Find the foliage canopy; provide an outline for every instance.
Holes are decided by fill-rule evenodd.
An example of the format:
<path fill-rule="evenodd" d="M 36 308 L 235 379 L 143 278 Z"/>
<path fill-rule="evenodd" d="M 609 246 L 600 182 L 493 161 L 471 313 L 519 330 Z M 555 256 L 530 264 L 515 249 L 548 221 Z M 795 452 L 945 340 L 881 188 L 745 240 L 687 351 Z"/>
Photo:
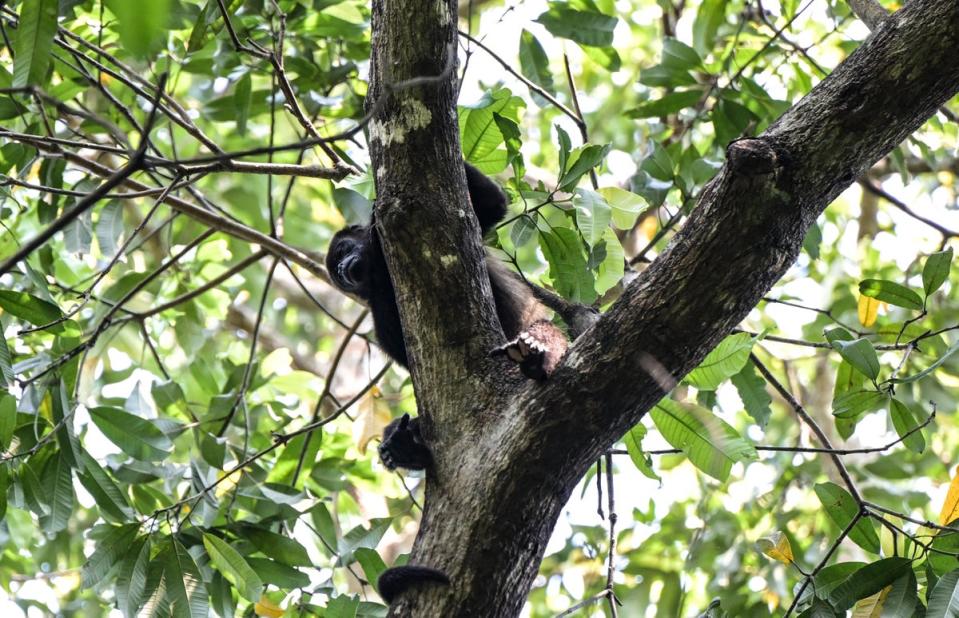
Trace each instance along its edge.
<path fill-rule="evenodd" d="M 376 348 L 364 308 L 324 284 L 319 255 L 337 228 L 368 220 L 375 191 L 364 140 L 371 9 L 360 0 L 23 0 L 0 5 L 0 551 L 0 607 L 69 614 L 258 615 L 383 616 L 386 610 L 369 583 L 403 556 L 418 516 L 422 479 L 387 476 L 369 444 L 391 418 L 417 409 L 409 379 Z M 861 615 L 947 616 L 959 590 L 959 535 L 946 526 L 959 516 L 959 481 L 949 483 L 959 442 L 954 413 L 959 395 L 959 302 L 955 290 L 957 129 L 955 101 L 833 203 L 806 237 L 803 255 L 767 299 L 604 459 L 616 474 L 589 474 L 557 529 L 527 606 L 530 616 L 552 616 L 588 599 L 590 615 L 607 615 L 613 590 L 624 615 L 764 616 L 793 610 L 810 616 Z M 843 60 L 868 33 L 843 1 L 805 2 L 575 0 L 570 2 L 462 3 L 460 128 L 464 157 L 502 183 L 512 199 L 510 214 L 491 240 L 499 257 L 571 300 L 608 307 L 634 274 L 663 250 L 722 161 L 728 142 L 763 130 Z"/>

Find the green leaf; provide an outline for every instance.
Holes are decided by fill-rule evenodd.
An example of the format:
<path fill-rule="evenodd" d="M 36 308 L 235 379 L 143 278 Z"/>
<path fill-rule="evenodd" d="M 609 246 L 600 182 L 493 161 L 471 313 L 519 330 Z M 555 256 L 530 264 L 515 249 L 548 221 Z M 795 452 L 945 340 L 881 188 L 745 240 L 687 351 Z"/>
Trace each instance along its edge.
<path fill-rule="evenodd" d="M 701 390 L 714 390 L 725 381 L 742 370 L 747 361 L 754 342 L 753 337 L 746 333 L 737 333 L 726 338 L 708 354 L 698 367 L 689 373 L 684 380 Z"/>
<path fill-rule="evenodd" d="M 235 549 L 222 539 L 214 535 L 208 534 L 203 534 L 203 543 L 216 569 L 222 573 L 236 588 L 240 595 L 253 603 L 259 600 L 263 590 L 263 583 L 246 561 Z"/>
<path fill-rule="evenodd" d="M 926 611 L 925 618 L 956 618 L 959 614 L 959 570 L 954 570 L 942 576 L 928 597 L 928 606 Z"/>
<path fill-rule="evenodd" d="M 897 384 L 902 383 L 911 383 L 923 378 L 933 372 L 940 366 L 954 353 L 959 349 L 959 341 L 956 341 L 944 352 L 942 356 L 935 361 L 932 365 L 916 374 L 902 378 L 895 378 L 890 381 Z"/>
<path fill-rule="evenodd" d="M 10 351 L 3 333 L 4 330 L 2 321 L 0 321 L 0 388 L 13 383 L 16 378 L 12 368 L 12 357 Z M 2 448 L 3 444 L 0 444 L 0 448 Z"/>
<path fill-rule="evenodd" d="M 162 459 L 167 456 L 172 449 L 172 444 L 163 432 L 154 424 L 148 420 L 113 407 L 100 406 L 89 409 L 90 416 L 94 423 L 108 439 L 133 458 L 144 461 L 150 461 Z"/>
<path fill-rule="evenodd" d="M 590 259 L 590 264 L 594 263 L 594 257 L 604 256 L 596 268 L 596 276 L 594 288 L 597 294 L 601 296 L 621 282 L 625 272 L 625 253 L 621 244 L 614 231 L 608 227 L 604 232 L 602 242 L 594 247 Z"/>
<path fill-rule="evenodd" d="M 731 381 L 736 388 L 746 411 L 756 422 L 761 428 L 765 428 L 771 415 L 771 397 L 767 391 L 765 381 L 757 372 L 754 366 L 750 363 L 746 363 L 740 372 L 731 377 Z"/>
<path fill-rule="evenodd" d="M 874 298 L 904 308 L 916 310 L 921 310 L 923 306 L 921 297 L 914 291 L 904 286 L 887 280 L 873 279 L 867 279 L 860 282 L 859 287 L 860 293 L 868 297 Z"/>
<path fill-rule="evenodd" d="M 691 89 L 667 94 L 658 99 L 645 102 L 626 112 L 630 118 L 644 118 L 668 116 L 688 107 L 695 105 L 704 95 L 701 89 Z"/>
<path fill-rule="evenodd" d="M 603 145 L 588 145 L 577 149 L 573 152 L 569 162 L 570 167 L 563 175 L 558 184 L 558 188 L 563 191 L 572 191 L 584 174 L 601 163 L 609 151 L 611 146 L 608 144 Z"/>
<path fill-rule="evenodd" d="M 237 131 L 239 135 L 246 135 L 247 122 L 250 114 L 252 100 L 251 77 L 248 71 L 236 83 L 234 94 L 234 103 L 236 111 L 236 121 Z"/>
<path fill-rule="evenodd" d="M 931 254 L 927 259 L 923 269 L 922 276 L 924 292 L 927 297 L 935 292 L 947 280 L 953 255 L 953 250 L 951 247 L 946 250 Z"/>
<path fill-rule="evenodd" d="M 107 0 L 107 5 L 117 18 L 117 27 L 124 49 L 137 56 L 144 57 L 159 50 L 164 44 L 168 34 L 167 23 L 170 13 L 170 0 L 151 0 L 147 2 L 131 2 L 127 0 Z"/>
<path fill-rule="evenodd" d="M 524 29 L 520 34 L 519 59 L 522 73 L 534 83 L 542 87 L 549 92 L 554 92 L 553 80 L 549 68 L 549 59 L 540 43 L 533 34 Z"/>
<path fill-rule="evenodd" d="M 576 302 L 590 304 L 596 299 L 596 295 L 593 278 L 588 268 L 581 240 L 575 231 L 568 228 L 555 228 L 548 232 L 542 232 L 540 236 L 542 250 L 549 264 L 549 275 L 554 287 L 559 294 Z"/>
<path fill-rule="evenodd" d="M 44 85 L 48 66 L 52 57 L 51 50 L 57 29 L 58 7 L 58 0 L 24 0 L 20 8 L 19 23 L 15 44 L 14 72 L 12 86 L 16 88 L 32 85 Z"/>
<path fill-rule="evenodd" d="M 877 354 L 871 342 L 863 338 L 860 338 L 853 341 L 836 341 L 832 343 L 833 347 L 839 351 L 840 355 L 855 368 L 869 378 L 874 381 L 878 378 L 879 370 L 879 364 Z"/>
<path fill-rule="evenodd" d="M 944 531 L 939 531 L 932 541 L 931 547 L 933 551 L 928 552 L 927 567 L 931 570 L 932 574 L 942 577 L 957 567 L 957 560 L 956 556 L 959 555 L 959 533 Z"/>
<path fill-rule="evenodd" d="M 752 445 L 741 437 L 733 428 L 707 410 L 695 405 L 664 399 L 653 408 L 651 415 L 657 427 L 664 437 L 673 447 L 681 449 L 695 466 L 707 474 L 722 481 L 727 479 L 734 462 L 756 459 L 756 452 Z"/>
<path fill-rule="evenodd" d="M 366 580 L 370 582 L 376 582 L 381 574 L 387 567 L 385 563 L 378 553 L 374 550 L 369 548 L 359 548 L 355 550 L 354 555 L 363 570 Z"/>
<path fill-rule="evenodd" d="M 133 542 L 122 559 L 119 570 L 116 587 L 118 605 L 125 616 L 135 616 L 145 598 L 148 570 L 150 560 L 151 544 L 149 535 L 142 535 Z"/>
<path fill-rule="evenodd" d="M 841 530 L 846 528 L 849 524 L 859 513 L 859 507 L 851 495 L 843 488 L 831 482 L 816 484 L 814 489 L 828 516 Z M 864 517 L 859 519 L 848 535 L 851 540 L 867 551 L 878 554 L 880 550 L 880 542 L 871 518 Z M 864 597 L 856 597 L 853 602 Z"/>
<path fill-rule="evenodd" d="M 726 4 L 725 0 L 703 0 L 698 10 L 693 26 L 693 37 L 694 47 L 700 54 L 704 54 L 711 49 L 719 28 L 725 22 L 725 14 Z"/>
<path fill-rule="evenodd" d="M 376 547 L 393 520 L 389 518 L 376 518 L 370 520 L 370 528 L 368 529 L 360 525 L 352 529 L 341 538 L 337 546 L 339 557 L 336 564 L 343 565 L 351 563 L 354 559 L 353 553 L 357 549 L 363 547 L 371 549 Z"/>
<path fill-rule="evenodd" d="M 50 512 L 39 518 L 44 531 L 48 533 L 56 533 L 66 529 L 74 510 L 75 498 L 73 486 L 73 469 L 62 452 L 58 452 L 50 458 L 43 469 L 42 480 L 43 489 L 49 498 Z"/>
<path fill-rule="evenodd" d="M 911 567 L 911 560 L 903 557 L 891 557 L 874 562 L 856 571 L 832 591 L 828 597 L 829 602 L 837 609 L 841 611 L 851 608 L 856 602 L 879 592 L 885 587 L 890 585 L 905 574 Z"/>
<path fill-rule="evenodd" d="M 257 526 L 245 525 L 241 528 L 243 536 L 251 542 L 264 554 L 278 561 L 291 566 L 313 566 L 313 562 L 309 557 L 304 547 L 296 541 L 288 537 Z"/>
<path fill-rule="evenodd" d="M 140 525 L 135 523 L 123 525 L 107 527 L 109 531 L 98 542 L 95 549 L 81 569 L 81 580 L 84 588 L 89 589 L 104 580 L 120 559 L 128 550 L 132 541 L 136 538 Z"/>
<path fill-rule="evenodd" d="M 0 290 L 0 308 L 12 315 L 25 320 L 36 326 L 42 326 L 50 323 L 62 317 L 62 313 L 56 305 L 24 292 L 19 292 L 11 290 Z"/>
<path fill-rule="evenodd" d="M 111 200 L 99 211 L 95 229 L 95 233 L 101 254 L 106 257 L 111 257 L 116 253 L 118 242 L 124 230 L 123 213 L 123 204 L 118 200 Z"/>
<path fill-rule="evenodd" d="M 598 190 L 612 210 L 611 215 L 612 224 L 621 230 L 628 230 L 632 229 L 639 215 L 648 205 L 644 198 L 627 190 L 616 187 L 605 187 Z"/>
<path fill-rule="evenodd" d="M 521 98 L 513 96 L 509 89 L 501 88 L 494 91 L 486 93 L 480 101 L 473 105 L 461 106 L 459 112 L 459 126 L 464 158 L 486 174 L 500 173 L 508 165 L 507 154 L 504 145 L 504 137 L 495 120 L 494 113 L 518 121 L 518 109 L 524 104 Z"/>
<path fill-rule="evenodd" d="M 3 391 L 0 391 L 0 453 L 6 451 L 10 444 L 16 425 L 17 420 L 16 399 L 12 396 Z"/>
<path fill-rule="evenodd" d="M 882 617 L 892 618 L 902 616 L 911 617 L 919 603 L 917 588 L 917 579 L 912 569 L 907 569 L 905 573 L 893 582 L 882 607 Z"/>
<path fill-rule="evenodd" d="M 655 87 L 676 88 L 680 87 L 697 85 L 697 81 L 689 71 L 683 70 L 661 64 L 652 67 L 641 69 L 640 72 L 639 82 L 644 85 Z"/>
<path fill-rule="evenodd" d="M 208 594 L 198 568 L 192 557 L 183 545 L 175 538 L 171 538 L 171 547 L 166 551 L 162 561 L 164 568 L 164 582 L 167 587 L 167 599 L 170 605 L 170 613 L 175 618 L 208 618 L 209 612 Z"/>
<path fill-rule="evenodd" d="M 925 441 L 921 431 L 912 431 L 921 424 L 920 417 L 910 407 L 896 399 L 892 399 L 890 409 L 891 420 L 896 431 L 900 438 L 909 434 L 903 441 L 904 445 L 911 450 L 918 453 L 922 453 L 925 448 Z"/>
<path fill-rule="evenodd" d="M 644 452 L 642 446 L 642 441 L 647 433 L 647 429 L 642 423 L 638 423 L 624 436 L 623 440 L 630 458 L 639 471 L 645 476 L 651 479 L 662 481 L 653 469 L 651 457 Z"/>
<path fill-rule="evenodd" d="M 612 45 L 613 39 L 613 33 L 618 21 L 616 17 L 612 17 L 593 11 L 582 11 L 571 8 L 565 3 L 551 2 L 549 6 L 549 10 L 543 13 L 535 20 L 543 25 L 549 32 L 555 36 L 572 40 L 583 45 L 599 47 L 607 47 Z"/>
<path fill-rule="evenodd" d="M 601 195 L 592 191 L 581 189 L 577 189 L 572 199 L 572 203 L 575 209 L 577 226 L 588 246 L 593 247 L 603 239 L 611 219 L 611 208 L 603 199 Z"/>
<path fill-rule="evenodd" d="M 120 523 L 131 520 L 134 515 L 126 496 L 104 469 L 85 450 L 81 450 L 79 454 L 81 472 L 78 473 L 78 478 L 81 483 L 94 499 L 102 515 L 108 520 Z"/>
<path fill-rule="evenodd" d="M 522 247 L 531 241 L 538 231 L 535 223 L 531 216 L 523 214 L 519 217 L 510 228 L 510 239 L 516 248 Z"/>
<path fill-rule="evenodd" d="M 701 66 L 702 60 L 697 52 L 691 47 L 674 38 L 667 38 L 664 40 L 662 60 L 661 65 L 680 70 L 690 70 Z"/>
<path fill-rule="evenodd" d="M 297 569 L 276 561 L 263 558 L 252 557 L 247 559 L 248 564 L 259 576 L 264 583 L 273 585 L 285 589 L 292 589 L 306 587 L 310 582 L 310 577 Z"/>
<path fill-rule="evenodd" d="M 330 600 L 325 609 L 324 618 L 356 618 L 360 603 L 359 598 L 356 596 L 342 594 Z"/>
<path fill-rule="evenodd" d="M 855 418 L 867 411 L 879 410 L 889 397 L 884 393 L 876 391 L 855 391 L 844 394 L 833 401 L 833 415 L 842 419 L 850 419 Z"/>

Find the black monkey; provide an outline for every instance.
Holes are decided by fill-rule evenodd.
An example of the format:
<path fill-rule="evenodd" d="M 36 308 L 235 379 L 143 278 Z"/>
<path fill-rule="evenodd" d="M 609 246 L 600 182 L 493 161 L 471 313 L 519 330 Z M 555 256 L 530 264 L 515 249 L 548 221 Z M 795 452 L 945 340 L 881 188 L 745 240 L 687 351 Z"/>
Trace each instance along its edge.
<path fill-rule="evenodd" d="M 332 239 L 326 259 L 326 264 L 332 283 L 341 290 L 357 295 L 368 303 L 373 316 L 375 331 L 380 345 L 389 356 L 404 366 L 409 365 L 393 286 L 375 227 L 372 223 L 368 225 L 351 225 L 337 232 Z M 487 266 L 498 317 L 508 340 L 514 340 L 526 329 L 538 321 L 548 322 L 544 306 L 525 282 L 505 267 L 499 260 L 487 259 Z M 487 233 L 505 216 L 507 203 L 505 194 L 495 183 L 469 164 L 464 163 L 470 199 L 483 236 Z M 531 378 L 542 379 L 554 368 L 565 350 L 565 336 L 555 328 L 564 348 L 552 354 L 544 349 L 539 368 L 528 361 L 521 369 Z"/>
<path fill-rule="evenodd" d="M 554 309 L 566 319 L 574 305 L 547 291 L 527 283 L 497 259 L 487 259 L 487 267 L 498 318 L 509 343 L 491 352 L 496 355 L 505 355 L 518 364 L 524 374 L 533 379 L 544 380 L 557 366 L 568 345 L 566 335 L 547 318 L 547 308 Z M 347 226 L 334 235 L 326 259 L 327 270 L 334 285 L 365 300 L 370 308 L 378 341 L 385 352 L 403 366 L 409 365 L 393 286 L 375 226 L 371 224 Z M 388 425 L 378 452 L 387 468 L 424 469 L 430 462 L 430 455 L 421 435 L 418 419 L 400 418 Z M 494 182 L 468 163 L 464 164 L 470 200 L 484 236 L 506 215 L 507 197 Z"/>
<path fill-rule="evenodd" d="M 553 293 L 527 283 L 498 260 L 487 259 L 487 269 L 498 317 L 508 343 L 492 351 L 491 355 L 504 355 L 519 364 L 520 370 L 531 379 L 544 380 L 556 367 L 569 345 L 565 334 L 547 318 L 547 307 L 559 313 L 575 336 L 586 329 L 598 314 L 590 308 L 568 302 Z M 343 291 L 357 295 L 368 303 L 373 317 L 376 335 L 383 350 L 401 365 L 409 366 L 394 289 L 375 227 L 372 223 L 364 226 L 352 225 L 334 234 L 327 256 L 326 264 L 332 283 Z M 387 468 L 425 469 L 431 464 L 432 455 L 423 438 L 418 418 L 412 419 L 406 414 L 386 426 L 379 450 L 380 458 Z M 506 215 L 507 197 L 495 183 L 469 164 L 464 163 L 470 199 L 483 236 Z M 449 585 L 451 580 L 443 572 L 429 567 L 408 565 L 386 569 L 378 579 L 379 594 L 388 603 L 412 585 L 425 582 Z"/>

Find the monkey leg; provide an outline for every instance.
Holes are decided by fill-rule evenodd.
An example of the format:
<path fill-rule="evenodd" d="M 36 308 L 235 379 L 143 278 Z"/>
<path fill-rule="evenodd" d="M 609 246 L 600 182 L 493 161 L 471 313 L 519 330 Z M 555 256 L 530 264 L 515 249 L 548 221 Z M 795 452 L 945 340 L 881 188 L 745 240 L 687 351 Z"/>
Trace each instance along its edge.
<path fill-rule="evenodd" d="M 526 329 L 518 334 L 516 338 L 502 346 L 493 350 L 492 356 L 505 355 L 511 360 L 518 364 L 521 371 L 526 377 L 536 380 L 544 380 L 550 376 L 558 365 L 568 346 L 568 341 L 565 335 L 558 327 L 548 320 L 540 320 L 533 323 Z"/>

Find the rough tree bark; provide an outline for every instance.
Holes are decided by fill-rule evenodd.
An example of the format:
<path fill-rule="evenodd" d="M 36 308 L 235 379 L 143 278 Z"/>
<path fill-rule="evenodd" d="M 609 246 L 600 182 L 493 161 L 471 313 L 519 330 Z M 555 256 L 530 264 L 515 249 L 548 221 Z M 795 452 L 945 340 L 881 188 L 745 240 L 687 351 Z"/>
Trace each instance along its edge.
<path fill-rule="evenodd" d="M 808 95 L 759 136 L 730 143 L 724 168 L 706 187 L 693 214 L 665 252 L 635 281 L 594 327 L 576 341 L 557 373 L 545 384 L 522 381 L 509 363 L 489 360 L 488 351 L 504 339 L 495 316 L 477 224 L 469 212 L 455 113 L 456 74 L 448 70 L 455 48 L 456 6 L 454 1 L 374 0 L 370 104 L 380 102 L 369 130 L 377 188 L 376 220 L 396 287 L 420 413 L 435 456 L 435 467 L 428 473 L 424 513 L 411 562 L 444 569 L 454 585 L 412 590 L 392 606 L 390 616 L 515 616 L 520 612 L 560 509 L 587 468 L 664 395 L 656 368 L 681 379 L 736 325 L 795 261 L 807 228 L 843 189 L 918 127 L 959 90 L 959 6 L 956 0 L 915 0 L 883 22 L 866 42 Z M 424 75 L 440 78 L 396 91 L 391 85 Z"/>

